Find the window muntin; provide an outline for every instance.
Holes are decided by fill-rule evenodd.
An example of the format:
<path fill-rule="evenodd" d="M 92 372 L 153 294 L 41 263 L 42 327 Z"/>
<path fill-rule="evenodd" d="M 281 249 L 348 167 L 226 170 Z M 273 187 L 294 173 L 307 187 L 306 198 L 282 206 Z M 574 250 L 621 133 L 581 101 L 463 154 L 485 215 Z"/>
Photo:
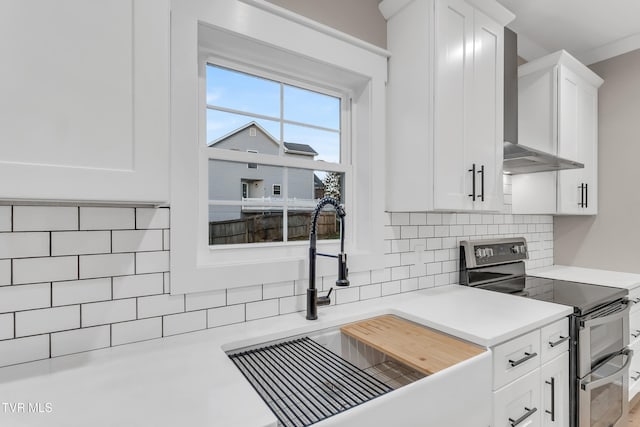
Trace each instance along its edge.
<path fill-rule="evenodd" d="M 208 63 L 206 89 L 207 146 L 215 149 L 206 151 L 208 159 L 209 210 L 208 241 L 210 246 L 222 245 L 306 240 L 313 210 L 319 198 L 324 197 L 323 180 L 330 172 L 319 170 L 318 164 L 332 163 L 331 173 L 339 176 L 340 185 L 344 185 L 348 168 L 344 163 L 342 132 L 342 99 L 338 96 L 293 86 L 287 82 L 268 79 Z M 338 239 L 335 213 L 322 212 L 320 239 Z M 245 163 L 226 160 L 218 149 L 243 152 L 253 157 Z M 245 87 L 257 89 L 251 96 L 246 92 Z M 278 102 L 274 101 L 275 85 L 279 93 Z M 243 185 L 239 198 L 237 189 L 239 181 Z M 259 160 L 268 158 L 267 164 L 261 164 Z M 273 114 L 277 105 L 278 115 Z"/>

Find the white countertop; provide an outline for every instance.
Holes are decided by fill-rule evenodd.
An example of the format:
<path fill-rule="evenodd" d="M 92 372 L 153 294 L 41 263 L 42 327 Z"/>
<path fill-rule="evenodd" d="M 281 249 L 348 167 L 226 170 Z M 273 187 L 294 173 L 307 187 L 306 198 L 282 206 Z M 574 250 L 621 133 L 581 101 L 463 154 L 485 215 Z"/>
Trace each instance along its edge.
<path fill-rule="evenodd" d="M 385 313 L 392 313 L 487 347 L 493 346 L 570 314 L 570 307 L 460 286 L 446 286 L 350 304 L 319 308 L 319 320 L 307 321 L 302 312 L 150 341 L 19 365 L 0 369 L 0 426 L 97 426 L 274 426 L 277 420 L 223 351 L 326 328 Z M 42 413 L 13 413 L 3 408 L 4 403 L 41 404 Z M 45 411 L 49 402 L 51 411 Z"/>
<path fill-rule="evenodd" d="M 558 265 L 551 266 L 537 269 L 528 270 L 527 274 L 551 279 L 572 281 L 607 286 L 629 289 L 629 290 L 640 286 L 640 274 L 604 270 Z"/>

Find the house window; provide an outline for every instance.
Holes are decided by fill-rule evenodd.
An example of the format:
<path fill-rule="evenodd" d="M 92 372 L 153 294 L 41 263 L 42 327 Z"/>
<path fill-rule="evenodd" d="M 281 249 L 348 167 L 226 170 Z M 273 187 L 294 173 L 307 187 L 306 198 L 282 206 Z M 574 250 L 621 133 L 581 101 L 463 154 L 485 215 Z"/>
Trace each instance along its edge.
<path fill-rule="evenodd" d="M 210 63 L 206 63 L 206 136 L 208 168 L 208 245 L 248 244 L 295 241 L 308 239 L 313 211 L 319 199 L 330 195 L 343 202 L 345 180 L 349 179 L 345 153 L 347 142 L 343 137 L 342 126 L 345 114 L 343 95 L 309 86 L 280 77 Z M 318 217 L 319 239 L 339 239 L 339 220 L 330 204 Z M 242 182 L 242 198 L 237 198 L 237 183 Z"/>

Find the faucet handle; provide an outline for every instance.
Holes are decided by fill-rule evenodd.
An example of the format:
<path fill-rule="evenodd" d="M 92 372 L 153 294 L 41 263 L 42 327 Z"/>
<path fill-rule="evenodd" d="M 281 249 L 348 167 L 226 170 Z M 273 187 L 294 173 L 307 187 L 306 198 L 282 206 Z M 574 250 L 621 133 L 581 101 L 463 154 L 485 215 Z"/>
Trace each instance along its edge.
<path fill-rule="evenodd" d="M 317 297 L 317 305 L 320 306 L 329 305 L 331 301 L 330 297 L 331 291 L 332 293 L 333 288 L 330 288 L 330 289 L 326 295 Z"/>

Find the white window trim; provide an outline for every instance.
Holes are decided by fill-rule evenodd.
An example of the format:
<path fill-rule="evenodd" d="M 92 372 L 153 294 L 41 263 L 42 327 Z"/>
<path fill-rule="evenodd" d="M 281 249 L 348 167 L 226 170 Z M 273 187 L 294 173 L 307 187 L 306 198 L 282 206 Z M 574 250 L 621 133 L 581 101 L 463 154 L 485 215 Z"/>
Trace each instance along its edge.
<path fill-rule="evenodd" d="M 293 81 L 304 75 L 308 81 L 352 92 L 355 100 L 352 107 L 353 125 L 349 132 L 353 135 L 350 153 L 354 160 L 348 167 L 355 183 L 364 182 L 364 187 L 354 185 L 346 190 L 352 209 L 347 210 L 347 232 L 353 236 L 347 248 L 352 272 L 380 268 L 384 263 L 384 153 L 385 117 L 384 100 L 387 52 L 380 54 L 303 24 L 285 19 L 238 1 L 217 2 L 213 8 L 210 2 L 198 0 L 183 0 L 172 3 L 172 148 L 172 164 L 171 293 L 193 292 L 307 278 L 306 242 L 294 244 L 266 244 L 255 247 L 213 252 L 206 243 L 207 229 L 206 213 L 200 206 L 207 197 L 206 186 L 200 185 L 207 174 L 207 163 L 200 150 L 216 150 L 205 146 L 201 138 L 205 114 L 198 101 L 200 93 L 198 72 L 194 68 L 204 59 L 200 53 L 204 50 L 247 64 L 261 64 L 265 71 L 277 69 L 276 64 L 287 63 Z M 318 275 L 335 274 L 335 263 L 318 262 Z M 246 161 L 247 153 L 220 150 L 228 160 Z M 321 162 L 322 166 L 314 169 L 332 171 L 332 164 Z M 302 159 L 287 159 L 288 166 L 295 167 Z M 321 243 L 328 246 L 321 250 L 332 250 L 335 243 Z"/>

